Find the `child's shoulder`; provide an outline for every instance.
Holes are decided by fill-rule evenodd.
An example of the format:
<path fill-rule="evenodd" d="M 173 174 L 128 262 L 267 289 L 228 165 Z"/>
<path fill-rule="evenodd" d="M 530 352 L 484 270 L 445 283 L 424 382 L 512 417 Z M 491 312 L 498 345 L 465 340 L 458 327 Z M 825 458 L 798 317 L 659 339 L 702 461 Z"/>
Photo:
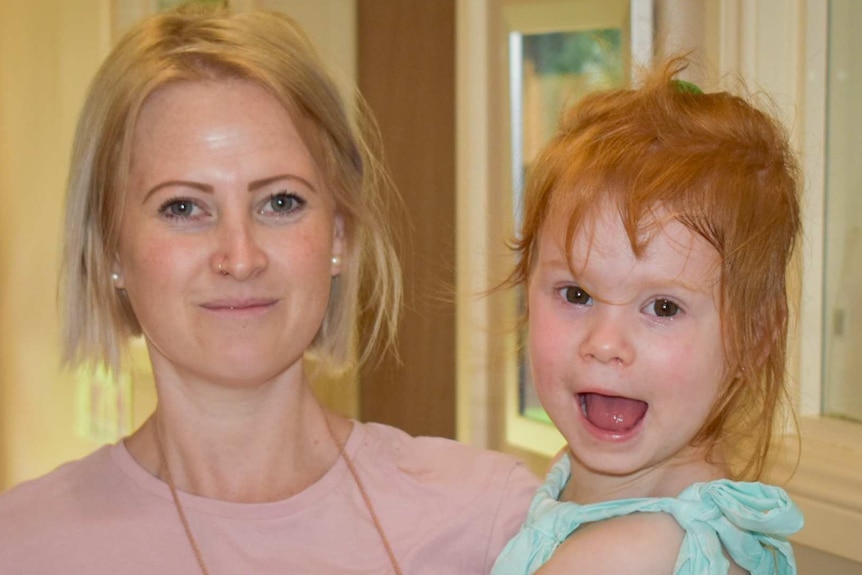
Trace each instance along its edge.
<path fill-rule="evenodd" d="M 634 575 L 641 574 L 672 573 L 678 556 L 685 532 L 671 515 L 664 513 L 634 513 L 583 525 L 561 544 L 550 559 L 537 573 L 544 575 L 579 573 L 596 575 L 625 573 Z"/>
<path fill-rule="evenodd" d="M 581 575 L 607 575 L 623 573 L 630 575 L 654 575 L 658 573 L 672 574 L 675 570 L 685 532 L 673 516 L 663 512 L 635 513 L 583 525 L 558 547 L 551 559 L 538 571 L 536 575 L 549 575 L 577 573 Z M 729 562 L 728 575 L 745 575 L 749 573 L 741 568 L 724 552 Z M 597 562 L 598 557 L 604 558 Z"/>

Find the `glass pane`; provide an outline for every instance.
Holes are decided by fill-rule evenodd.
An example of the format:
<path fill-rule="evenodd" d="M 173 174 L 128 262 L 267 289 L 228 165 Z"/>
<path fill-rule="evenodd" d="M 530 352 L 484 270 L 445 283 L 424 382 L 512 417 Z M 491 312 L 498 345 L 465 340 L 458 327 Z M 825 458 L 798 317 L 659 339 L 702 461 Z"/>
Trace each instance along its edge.
<path fill-rule="evenodd" d="M 823 411 L 825 415 L 862 421 L 862 317 L 862 164 L 854 157 L 862 148 L 862 62 L 858 56 L 862 51 L 862 37 L 858 34 L 862 21 L 862 3 L 857 0 L 831 0 L 829 6 L 829 41 L 827 98 L 826 187 L 824 341 L 824 374 Z"/>
<path fill-rule="evenodd" d="M 513 113 L 512 121 L 514 205 L 515 209 L 514 220 L 517 228 L 520 222 L 524 178 L 537 154 L 554 133 L 561 111 L 591 91 L 621 86 L 626 79 L 622 58 L 622 30 L 618 28 L 534 34 L 513 34 L 510 42 Z M 539 402 L 530 380 L 525 345 L 521 345 L 519 364 L 519 394 L 521 415 L 538 421 L 550 422 Z M 519 309 L 523 309 L 523 293 L 518 293 Z"/>

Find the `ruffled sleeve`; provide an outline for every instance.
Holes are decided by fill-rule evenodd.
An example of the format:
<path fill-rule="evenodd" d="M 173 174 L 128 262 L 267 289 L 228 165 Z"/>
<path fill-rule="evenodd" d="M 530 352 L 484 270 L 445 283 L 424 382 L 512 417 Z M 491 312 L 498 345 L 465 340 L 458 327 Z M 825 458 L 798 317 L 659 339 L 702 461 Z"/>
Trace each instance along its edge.
<path fill-rule="evenodd" d="M 672 515 L 685 532 L 673 575 L 726 575 L 730 566 L 727 556 L 753 575 L 796 575 L 796 568 L 792 548 L 786 537 L 801 529 L 803 522 L 801 513 L 783 489 L 758 483 L 747 483 L 724 480 L 694 484 L 681 493 L 678 498 L 643 498 L 616 500 L 587 505 L 558 501 L 569 478 L 569 458 L 565 455 L 553 466 L 543 485 L 534 496 L 525 522 L 518 534 L 509 542 L 495 563 L 492 575 L 530 575 L 549 560 L 559 545 L 583 524 L 636 513 L 663 512 Z"/>
<path fill-rule="evenodd" d="M 675 570 L 676 575 L 702 574 L 725 575 L 729 566 L 724 551 L 740 566 L 754 575 L 790 575 L 796 573 L 793 551 L 787 537 L 801 529 L 803 522 L 801 513 L 781 488 L 757 483 L 748 483 L 720 480 L 712 482 L 696 484 L 685 490 L 675 502 L 670 511 L 686 532 Z"/>

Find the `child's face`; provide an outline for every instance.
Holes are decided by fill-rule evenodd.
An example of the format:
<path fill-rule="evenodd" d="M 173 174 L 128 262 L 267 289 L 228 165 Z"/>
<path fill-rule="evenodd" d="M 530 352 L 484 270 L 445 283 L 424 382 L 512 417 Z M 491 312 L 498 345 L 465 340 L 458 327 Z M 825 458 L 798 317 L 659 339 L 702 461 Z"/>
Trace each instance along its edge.
<path fill-rule="evenodd" d="M 640 260 L 635 257 L 616 211 L 604 208 L 585 234 L 576 235 L 572 253 L 574 275 L 569 268 L 564 247 L 566 221 L 546 221 L 539 240 L 538 257 L 528 285 L 530 345 L 533 380 L 543 405 L 568 442 L 578 467 L 604 475 L 635 477 L 646 471 L 672 468 L 675 464 L 703 458 L 688 446 L 709 414 L 720 388 L 725 368 L 719 310 L 720 256 L 709 243 L 674 220 L 658 231 Z"/>

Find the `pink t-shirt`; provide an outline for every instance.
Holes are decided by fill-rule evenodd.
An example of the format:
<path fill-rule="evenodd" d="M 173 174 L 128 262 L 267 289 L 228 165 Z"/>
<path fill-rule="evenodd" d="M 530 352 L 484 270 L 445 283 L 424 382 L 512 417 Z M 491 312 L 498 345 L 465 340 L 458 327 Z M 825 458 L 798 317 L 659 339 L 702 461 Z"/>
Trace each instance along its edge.
<path fill-rule="evenodd" d="M 539 481 L 524 466 L 506 455 L 479 450 L 442 438 L 412 437 L 390 426 L 357 423 L 346 445 L 405 575 L 488 574 L 497 554 L 520 526 Z M 20 575 L 64 574 L 111 575 L 188 575 L 200 572 L 166 485 L 138 465 L 121 442 L 102 448 L 82 460 L 65 464 L 45 477 L 21 484 L 0 497 L 0 573 Z M 228 503 L 180 493 L 188 520 L 212 575 L 319 573 L 379 574 L 392 572 L 384 547 L 345 463 L 340 459 L 318 482 L 288 500 L 261 504 Z"/>

